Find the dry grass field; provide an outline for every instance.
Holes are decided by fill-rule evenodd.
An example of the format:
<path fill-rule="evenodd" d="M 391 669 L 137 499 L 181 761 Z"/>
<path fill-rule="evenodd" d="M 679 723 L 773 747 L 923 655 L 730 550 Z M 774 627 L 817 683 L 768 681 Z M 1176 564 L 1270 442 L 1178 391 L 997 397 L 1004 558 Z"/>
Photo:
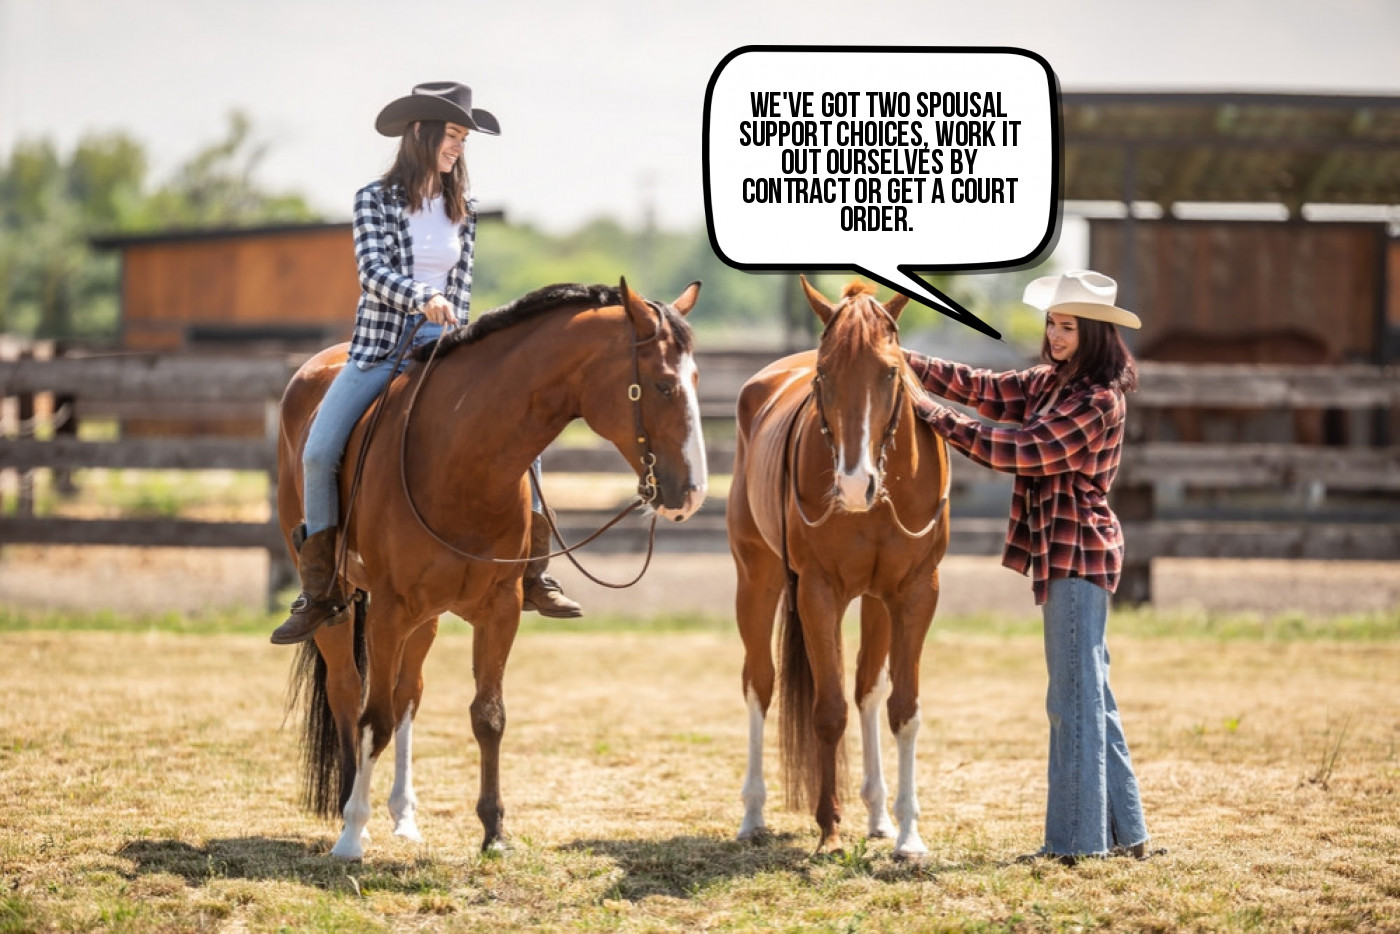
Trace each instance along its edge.
<path fill-rule="evenodd" d="M 937 931 L 1184 930 L 1400 930 L 1400 624 L 1393 610 L 1358 624 L 1218 624 L 1210 619 L 1123 614 L 1113 622 L 1113 675 L 1155 840 L 1171 852 L 1144 864 L 1118 858 L 1065 867 L 1012 862 L 1038 844 L 1044 797 L 1044 670 L 1034 622 L 948 617 L 925 649 L 919 781 L 928 858 L 917 866 L 894 863 L 888 842 L 849 837 L 844 856 L 812 860 L 817 834 L 809 816 L 782 811 L 774 766 L 769 769 L 771 842 L 758 846 L 735 843 L 745 748 L 738 639 L 723 623 L 643 626 L 595 620 L 593 632 L 524 625 L 508 672 L 503 777 L 513 849 L 504 857 L 482 858 L 474 808 L 477 756 L 466 713 L 471 694 L 470 633 L 460 623 L 444 634 L 430 659 L 415 748 L 424 845 L 392 839 L 385 807 L 391 768 L 383 762 L 376 777 L 374 838 L 363 863 L 341 864 L 326 856 L 339 828 L 302 815 L 295 806 L 296 730 L 281 719 L 289 652 L 265 644 L 263 619 L 211 623 L 203 635 L 107 619 L 86 630 L 10 618 L 0 629 L 0 931 L 713 930 Z M 863 828 L 864 811 L 854 793 L 847 797 L 846 827 Z"/>

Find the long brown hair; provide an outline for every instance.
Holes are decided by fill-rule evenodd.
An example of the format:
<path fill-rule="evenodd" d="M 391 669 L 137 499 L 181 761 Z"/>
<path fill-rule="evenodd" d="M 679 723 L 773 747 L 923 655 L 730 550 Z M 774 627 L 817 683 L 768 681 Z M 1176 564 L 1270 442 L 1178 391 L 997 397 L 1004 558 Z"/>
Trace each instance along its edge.
<path fill-rule="evenodd" d="M 1116 326 L 1109 322 L 1075 316 L 1079 332 L 1078 348 L 1072 358 L 1063 362 L 1055 361 L 1051 354 L 1048 336 L 1042 339 L 1041 360 L 1056 366 L 1058 380 L 1062 386 L 1081 376 L 1094 385 L 1106 386 L 1128 392 L 1137 389 L 1138 379 L 1135 359 L 1123 340 Z"/>
<path fill-rule="evenodd" d="M 450 172 L 442 173 L 437 171 L 437 154 L 446 133 L 445 121 L 425 120 L 410 124 L 403 133 L 394 163 L 381 179 L 384 186 L 401 185 L 406 193 L 410 210 L 415 211 L 421 210 L 425 203 L 425 196 L 433 187 L 434 175 L 441 186 L 445 211 L 453 223 L 460 223 L 466 216 L 466 198 L 469 191 L 469 179 L 466 167 L 465 148 Z"/>

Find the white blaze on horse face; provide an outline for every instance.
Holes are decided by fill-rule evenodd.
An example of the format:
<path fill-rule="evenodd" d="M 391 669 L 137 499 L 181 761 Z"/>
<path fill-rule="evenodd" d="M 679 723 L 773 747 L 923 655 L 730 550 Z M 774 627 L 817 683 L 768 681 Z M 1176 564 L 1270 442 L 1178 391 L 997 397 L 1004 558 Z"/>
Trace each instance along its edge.
<path fill-rule="evenodd" d="M 658 506 L 657 513 L 664 518 L 675 521 L 683 521 L 695 513 L 704 502 L 707 492 L 707 464 L 696 382 L 697 367 L 691 354 L 685 353 L 681 358 L 678 368 L 678 379 L 686 412 L 687 432 L 682 451 L 687 471 L 687 488 L 681 508 L 675 509 Z"/>
<path fill-rule="evenodd" d="M 844 435 L 837 442 L 836 490 L 840 507 L 848 513 L 864 513 L 873 506 L 879 483 L 878 473 L 871 456 L 871 423 L 873 402 L 871 393 L 867 392 L 861 425 L 859 441 L 854 452 L 848 449 Z"/>

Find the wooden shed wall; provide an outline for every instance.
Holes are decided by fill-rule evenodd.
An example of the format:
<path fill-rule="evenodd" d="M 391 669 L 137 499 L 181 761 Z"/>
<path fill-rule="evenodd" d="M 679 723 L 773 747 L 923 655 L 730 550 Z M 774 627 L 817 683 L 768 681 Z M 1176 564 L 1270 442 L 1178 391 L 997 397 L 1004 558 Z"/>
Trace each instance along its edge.
<path fill-rule="evenodd" d="M 1167 220 L 1134 222 L 1135 286 L 1134 307 L 1145 323 L 1135 343 L 1140 349 L 1171 333 L 1185 332 L 1222 338 L 1293 329 L 1309 333 L 1326 342 L 1335 361 L 1375 362 L 1381 345 L 1381 310 L 1391 301 L 1391 316 L 1399 315 L 1393 294 L 1386 296 L 1387 237 L 1384 225 Z M 1092 220 L 1090 266 L 1123 281 L 1125 274 L 1123 220 Z"/>
<path fill-rule="evenodd" d="M 122 318 L 125 347 L 147 350 L 175 350 L 186 346 L 193 327 L 247 328 L 253 332 L 322 325 L 331 340 L 348 339 L 360 292 L 348 224 L 344 229 L 239 237 L 164 241 L 127 244 L 123 251 Z"/>

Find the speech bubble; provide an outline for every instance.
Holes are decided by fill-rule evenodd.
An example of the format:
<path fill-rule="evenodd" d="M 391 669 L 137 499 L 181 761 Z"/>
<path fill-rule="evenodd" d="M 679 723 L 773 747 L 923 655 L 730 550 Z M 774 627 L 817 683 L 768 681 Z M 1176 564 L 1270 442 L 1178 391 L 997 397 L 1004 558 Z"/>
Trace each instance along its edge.
<path fill-rule="evenodd" d="M 1061 126 L 1058 82 L 1046 60 L 1027 50 L 999 47 L 748 46 L 729 53 L 714 70 L 706 92 L 703 147 L 706 220 L 713 250 L 726 264 L 742 270 L 854 270 L 996 339 L 1000 333 L 918 276 L 918 272 L 986 271 L 1031 265 L 1049 255 L 1059 236 Z"/>

